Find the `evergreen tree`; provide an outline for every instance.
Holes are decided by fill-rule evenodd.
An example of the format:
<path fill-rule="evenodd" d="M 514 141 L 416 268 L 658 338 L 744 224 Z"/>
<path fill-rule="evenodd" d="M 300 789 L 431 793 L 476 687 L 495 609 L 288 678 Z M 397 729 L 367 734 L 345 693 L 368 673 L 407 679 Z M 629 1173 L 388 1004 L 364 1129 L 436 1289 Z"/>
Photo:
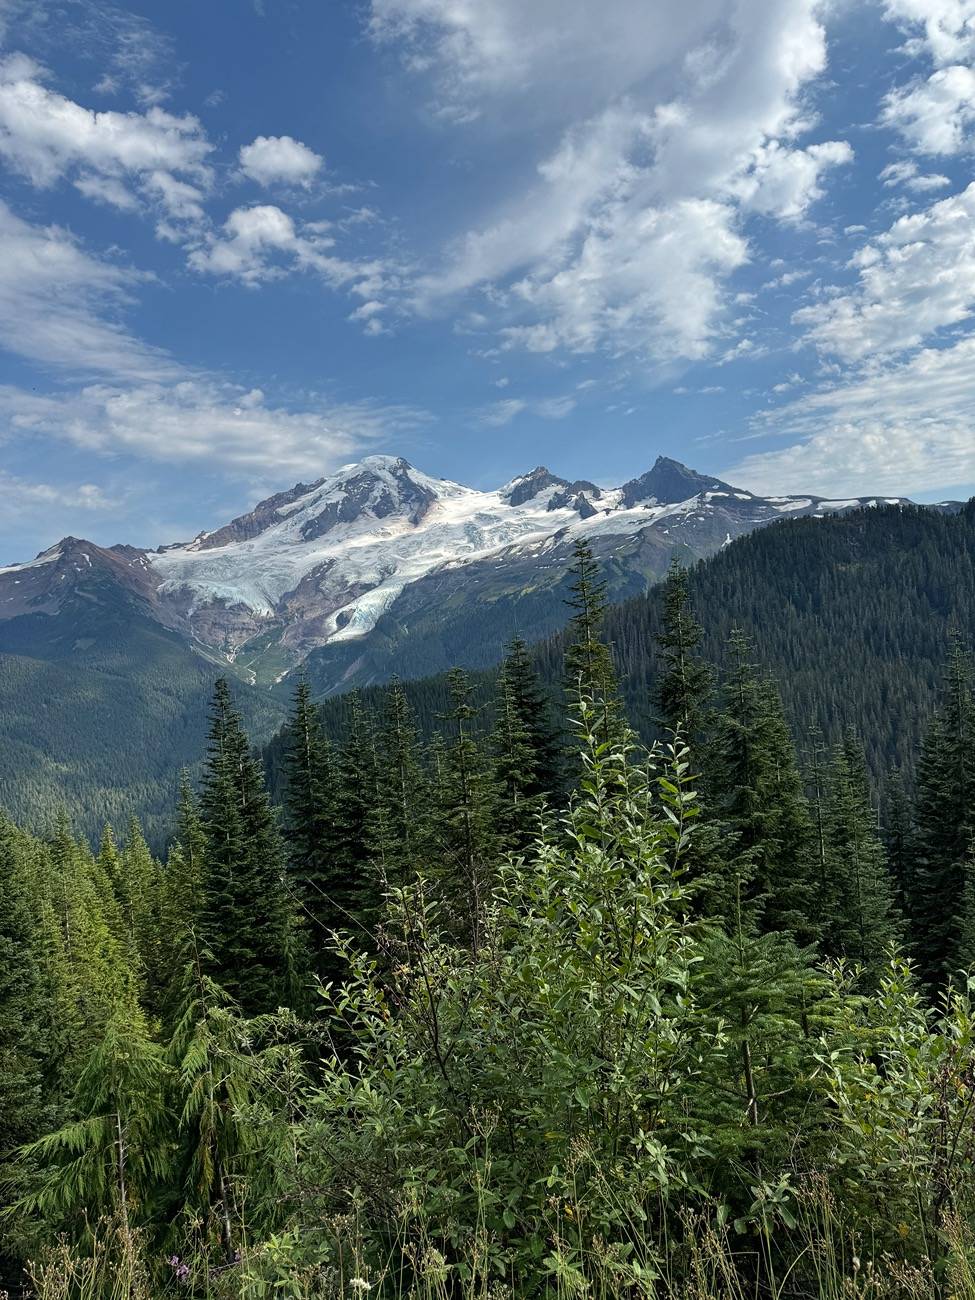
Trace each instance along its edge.
<path fill-rule="evenodd" d="M 334 804 L 331 748 L 323 729 L 319 712 L 313 702 L 307 677 L 302 673 L 297 684 L 291 715 L 285 729 L 285 830 L 294 881 L 313 924 L 333 924 L 333 918 L 321 914 L 331 887 L 334 868 Z"/>
<path fill-rule="evenodd" d="M 435 846 L 438 858 L 437 871 L 443 893 L 450 906 L 460 935 L 477 941 L 477 924 L 480 910 L 488 894 L 499 852 L 497 791 L 488 757 L 473 735 L 474 710 L 468 676 L 462 669 L 453 669 L 447 677 L 451 706 L 443 718 L 452 733 L 438 756 L 438 770 L 433 793 Z"/>
<path fill-rule="evenodd" d="M 45 1094 L 46 1064 L 53 1051 L 53 1012 L 43 974 L 43 957 L 30 894 L 32 886 L 31 853 L 27 837 L 21 837 L 7 818 L 0 813 L 0 1187 L 10 1174 L 6 1165 L 10 1152 L 37 1136 L 51 1111 L 52 1096 Z"/>
<path fill-rule="evenodd" d="M 516 688 L 513 670 L 506 659 L 499 672 L 494 727 L 491 740 L 495 776 L 498 788 L 498 825 L 501 841 L 506 848 L 524 850 L 537 834 L 539 814 L 544 804 L 544 795 L 539 773 L 539 760 L 527 719 L 522 712 L 523 702 Z"/>
<path fill-rule="evenodd" d="M 713 669 L 698 657 L 704 632 L 691 611 L 687 571 L 675 555 L 662 590 L 662 628 L 656 639 L 662 667 L 655 687 L 660 726 L 671 732 L 679 731 L 693 753 L 702 744 L 706 713 L 714 685 Z"/>
<path fill-rule="evenodd" d="M 384 694 L 384 709 L 378 740 L 377 795 L 369 826 L 369 842 L 385 883 L 395 885 L 406 883 L 422 868 L 430 852 L 430 801 L 429 784 L 421 762 L 417 727 L 401 681 L 394 679 Z"/>
<path fill-rule="evenodd" d="M 152 1041 L 143 1012 L 130 996 L 118 1003 L 78 1076 L 70 1106 L 74 1118 L 60 1128 L 20 1148 L 23 1162 L 39 1166 L 35 1184 L 19 1201 L 14 1209 L 79 1233 L 102 1213 L 114 1216 L 126 1228 L 148 1220 L 169 1169 L 171 1150 L 168 1113 L 165 1101 L 167 1070 L 160 1046 Z"/>
<path fill-rule="evenodd" d="M 241 1240 L 244 1207 L 248 1213 L 248 1228 L 253 1232 L 278 1214 L 279 1189 L 275 1183 L 275 1155 L 266 1126 L 254 1112 L 260 1100 L 277 1088 L 280 1056 L 291 1051 L 276 1046 L 258 1047 L 258 1040 L 273 1023 L 272 1016 L 245 1021 L 224 989 L 205 973 L 201 954 L 193 951 L 180 975 L 181 997 L 175 1028 L 166 1053 L 173 1078 L 178 1126 L 175 1180 L 183 1212 L 191 1221 L 202 1221 L 204 1239 L 216 1238 L 220 1244 L 225 1262 L 232 1262 Z"/>
<path fill-rule="evenodd" d="M 334 767 L 333 798 L 326 873 L 322 881 L 319 918 L 326 930 L 353 931 L 358 945 L 368 947 L 375 923 L 380 895 L 380 873 L 371 836 L 379 800 L 379 780 L 377 743 L 373 718 L 363 707 L 360 695 L 356 691 L 348 698 L 344 739 L 338 749 Z"/>
<path fill-rule="evenodd" d="M 611 649 L 602 638 L 607 602 L 605 581 L 601 577 L 591 547 L 581 538 L 574 543 L 574 562 L 570 572 L 572 576 L 571 595 L 567 603 L 574 612 L 568 626 L 565 659 L 565 688 L 571 712 L 580 698 L 591 701 L 600 720 L 597 733 L 602 743 L 618 742 L 625 732 L 618 682 Z"/>
<path fill-rule="evenodd" d="M 561 754 L 558 729 L 552 718 L 552 700 L 542 685 L 528 647 L 522 638 L 516 637 L 508 644 L 501 668 L 514 711 L 526 733 L 532 756 L 533 780 L 527 791 L 529 797 L 541 795 L 552 800 L 562 789 L 563 781 Z"/>
<path fill-rule="evenodd" d="M 249 1013 L 280 1006 L 291 990 L 294 976 L 294 915 L 286 884 L 284 851 L 264 784 L 261 768 L 253 757 L 225 678 L 216 682 L 200 807 L 206 842 L 202 936 L 212 957 L 214 974 Z"/>
<path fill-rule="evenodd" d="M 896 768 L 891 771 L 885 784 L 883 834 L 896 905 L 902 916 L 909 918 L 916 902 L 915 848 L 910 805 L 902 769 Z"/>
<path fill-rule="evenodd" d="M 734 665 L 723 689 L 722 708 L 716 720 L 709 777 L 715 814 L 726 831 L 726 893 L 729 916 L 739 887 L 748 913 L 763 931 L 791 931 L 803 944 L 815 937 L 814 902 L 814 850 L 813 827 L 803 790 L 794 746 L 776 689 L 769 681 L 760 678 L 751 660 L 752 650 L 746 638 L 736 630 L 729 642 Z"/>
<path fill-rule="evenodd" d="M 973 695 L 973 671 L 970 657 L 956 639 L 952 646 L 939 709 L 926 734 L 919 765 L 915 811 L 916 884 L 911 916 L 916 955 L 923 977 L 932 982 L 945 978 L 954 971 L 958 958 L 959 928 L 965 884 L 965 865 L 975 828 L 975 699 Z"/>
<path fill-rule="evenodd" d="M 867 773 L 861 747 L 854 735 L 848 733 L 843 744 L 835 748 L 828 775 L 824 815 L 826 894 L 820 900 L 819 916 L 824 951 L 830 956 L 844 956 L 863 966 L 870 976 L 877 977 L 886 966 L 888 949 L 899 940 L 900 934 L 886 858 L 870 804 Z"/>

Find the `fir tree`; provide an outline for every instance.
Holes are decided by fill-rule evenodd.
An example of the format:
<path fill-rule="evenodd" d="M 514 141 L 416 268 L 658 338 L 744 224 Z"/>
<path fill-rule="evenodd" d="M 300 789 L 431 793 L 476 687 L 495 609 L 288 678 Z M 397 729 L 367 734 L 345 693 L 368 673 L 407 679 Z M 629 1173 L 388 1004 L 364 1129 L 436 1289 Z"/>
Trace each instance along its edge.
<path fill-rule="evenodd" d="M 437 773 L 433 795 L 435 844 L 439 862 L 437 868 L 443 893 L 451 908 L 460 934 L 476 941 L 478 916 L 489 889 L 498 854 L 497 791 L 487 755 L 472 733 L 475 715 L 468 676 L 462 669 L 453 669 L 448 676 L 450 708 L 443 718 L 452 733 L 438 756 Z"/>
<path fill-rule="evenodd" d="M 794 746 L 776 689 L 760 677 L 751 661 L 751 645 L 737 630 L 729 642 L 734 664 L 723 691 L 722 708 L 716 720 L 709 777 L 715 813 L 726 832 L 726 879 L 724 890 L 730 906 L 740 886 L 747 911 L 763 931 L 791 931 L 803 944 L 815 936 L 813 854 L 813 828 L 803 790 Z"/>
<path fill-rule="evenodd" d="M 36 1137 L 50 1114 L 52 1098 L 46 1092 L 45 1066 L 54 1049 L 53 1010 L 44 978 L 41 941 L 31 900 L 31 851 L 26 837 L 21 837 L 7 818 L 0 814 L 0 1186 L 4 1186 L 9 1170 L 5 1168 L 10 1151 Z"/>
<path fill-rule="evenodd" d="M 112 1215 L 126 1228 L 148 1220 L 169 1168 L 171 1146 L 165 1097 L 167 1070 L 161 1047 L 152 1041 L 143 1012 L 130 996 L 118 1003 L 78 1076 L 70 1106 L 74 1118 L 60 1128 L 20 1148 L 22 1161 L 40 1167 L 35 1186 L 21 1198 L 14 1209 L 81 1231 L 100 1214 Z"/>
<path fill-rule="evenodd" d="M 826 894 L 820 900 L 819 916 L 824 951 L 829 955 L 846 957 L 863 966 L 869 975 L 875 977 L 886 967 L 888 950 L 901 938 L 884 849 L 876 828 L 869 797 L 868 781 L 861 748 L 854 735 L 848 733 L 843 744 L 835 748 L 827 779 L 824 819 Z"/>
<path fill-rule="evenodd" d="M 532 756 L 533 780 L 527 791 L 528 796 L 542 796 L 552 798 L 561 791 L 563 783 L 561 755 L 558 729 L 552 718 L 552 700 L 542 685 L 527 645 L 519 636 L 508 644 L 501 668 L 514 711 L 526 733 Z"/>
<path fill-rule="evenodd" d="M 611 649 L 602 638 L 607 603 L 605 582 L 601 577 L 591 547 L 581 538 L 574 543 L 574 562 L 570 572 L 572 577 L 571 595 L 567 603 L 574 612 L 568 626 L 565 659 L 565 688 L 571 711 L 580 698 L 590 701 L 600 719 L 597 733 L 603 744 L 621 740 L 624 730 L 618 682 Z"/>
<path fill-rule="evenodd" d="M 539 773 L 539 758 L 515 683 L 513 670 L 506 659 L 499 672 L 494 727 L 491 740 L 495 776 L 498 787 L 498 827 L 502 843 L 509 849 L 524 850 L 538 832 L 538 818 L 544 802 L 544 795 Z"/>
<path fill-rule="evenodd" d="M 710 666 L 698 657 L 704 632 L 691 611 L 687 571 L 675 555 L 662 590 L 662 629 L 656 639 L 662 666 L 656 685 L 656 697 L 660 726 L 671 732 L 679 731 L 693 753 L 702 743 L 706 712 L 714 686 L 714 673 Z"/>
<path fill-rule="evenodd" d="M 300 893 L 304 906 L 315 922 L 321 922 L 323 901 L 330 889 L 334 855 L 333 830 L 334 808 L 332 761 L 331 751 L 306 675 L 299 676 L 291 714 L 285 729 L 285 831 L 294 882 Z"/>
<path fill-rule="evenodd" d="M 423 865 L 430 851 L 430 799 L 429 784 L 421 761 L 416 723 L 401 682 L 396 678 L 385 691 L 383 717 L 377 741 L 378 763 L 376 778 L 376 798 L 368 830 L 368 838 L 384 881 L 388 884 L 399 885 L 408 882 Z"/>
<path fill-rule="evenodd" d="M 287 996 L 293 979 L 293 911 L 285 880 L 284 853 L 260 767 L 252 755 L 226 679 L 218 679 L 215 689 L 201 800 L 201 821 L 206 837 L 202 934 L 212 958 L 214 974 L 249 1013 L 277 1007 Z"/>
<path fill-rule="evenodd" d="M 896 767 L 889 775 L 885 784 L 884 797 L 883 835 L 896 904 L 902 916 L 909 917 L 915 909 L 917 892 L 915 866 L 915 850 L 910 803 L 902 770 Z"/>
<path fill-rule="evenodd" d="M 940 707 L 926 735 L 919 764 L 915 810 L 916 883 L 912 918 L 914 943 L 920 970 L 926 979 L 933 982 L 944 978 L 956 967 L 965 880 L 965 864 L 975 827 L 975 705 L 971 659 L 957 640 L 951 650 Z"/>

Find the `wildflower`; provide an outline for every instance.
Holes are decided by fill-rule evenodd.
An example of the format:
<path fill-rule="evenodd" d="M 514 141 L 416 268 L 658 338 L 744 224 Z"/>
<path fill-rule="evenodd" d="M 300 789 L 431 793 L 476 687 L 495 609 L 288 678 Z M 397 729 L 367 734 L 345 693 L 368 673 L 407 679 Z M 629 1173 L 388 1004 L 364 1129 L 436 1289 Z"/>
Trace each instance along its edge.
<path fill-rule="evenodd" d="M 363 1293 L 370 1291 L 373 1285 L 361 1277 L 356 1277 L 351 1279 L 349 1284 L 352 1289 L 358 1292 Z"/>

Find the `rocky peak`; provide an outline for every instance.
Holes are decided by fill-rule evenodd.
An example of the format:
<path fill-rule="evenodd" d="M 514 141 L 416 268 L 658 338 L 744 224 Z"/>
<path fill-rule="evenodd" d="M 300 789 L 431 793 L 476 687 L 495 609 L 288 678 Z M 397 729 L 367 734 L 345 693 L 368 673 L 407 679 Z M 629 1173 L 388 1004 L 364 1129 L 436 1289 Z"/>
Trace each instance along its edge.
<path fill-rule="evenodd" d="M 679 503 L 706 491 L 735 492 L 739 490 L 718 479 L 702 475 L 669 457 L 658 456 L 653 466 L 647 473 L 624 484 L 622 488 L 622 502 L 628 508 L 640 503 L 654 502 L 662 505 Z"/>
<path fill-rule="evenodd" d="M 569 486 L 568 481 L 551 473 L 545 466 L 537 466 L 530 472 L 516 478 L 502 490 L 505 498 L 511 506 L 520 506 L 545 490 L 556 487 L 565 488 Z"/>
<path fill-rule="evenodd" d="M 212 533 L 202 533 L 194 540 L 197 548 L 203 550 L 216 548 L 232 542 L 247 540 L 258 535 L 273 524 L 279 522 L 281 509 L 293 503 L 322 485 L 326 480 L 320 479 L 311 484 L 298 483 L 288 490 L 275 494 L 259 503 L 252 511 L 238 517 Z"/>
<path fill-rule="evenodd" d="M 324 481 L 318 503 L 310 503 L 300 530 L 303 540 L 310 540 L 324 534 L 337 524 L 354 522 L 363 516 L 379 520 L 397 515 L 404 516 L 414 525 L 420 522 L 438 496 L 424 475 L 419 475 L 405 459 L 386 456 L 369 456 L 358 463 L 344 467 L 333 477 Z"/>

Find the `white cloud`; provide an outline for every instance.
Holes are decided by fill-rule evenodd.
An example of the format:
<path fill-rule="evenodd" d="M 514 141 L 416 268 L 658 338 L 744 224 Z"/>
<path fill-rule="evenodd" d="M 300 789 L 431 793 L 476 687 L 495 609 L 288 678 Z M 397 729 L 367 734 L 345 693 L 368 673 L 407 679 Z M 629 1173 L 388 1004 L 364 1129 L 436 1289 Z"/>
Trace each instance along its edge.
<path fill-rule="evenodd" d="M 58 485 L 40 482 L 32 482 L 0 470 L 0 501 L 6 521 L 53 508 L 91 512 L 117 509 L 118 501 L 107 496 L 99 485 L 88 483 L 73 485 Z"/>
<path fill-rule="evenodd" d="M 0 388 L 0 420 L 17 435 L 64 440 L 93 453 L 116 455 L 122 451 L 164 463 L 208 463 L 243 474 L 272 474 L 281 477 L 321 474 L 355 454 L 364 444 L 422 424 L 427 417 L 412 408 L 371 403 L 323 404 L 316 409 L 297 411 L 267 406 L 258 390 L 246 391 L 211 379 L 194 377 L 170 384 L 115 385 L 95 384 L 65 394 L 41 395 L 10 386 Z"/>
<path fill-rule="evenodd" d="M 828 141 L 801 149 L 790 149 L 775 140 L 758 150 L 752 169 L 736 184 L 737 192 L 746 208 L 764 215 L 793 220 L 802 217 L 811 204 L 822 197 L 821 177 L 830 168 L 853 161 L 853 150 L 846 141 Z"/>
<path fill-rule="evenodd" d="M 258 136 L 253 142 L 240 148 L 239 155 L 241 169 L 250 179 L 263 186 L 277 184 L 308 186 L 315 178 L 322 167 L 324 160 L 306 145 L 288 136 Z"/>
<path fill-rule="evenodd" d="M 642 0 L 612 0 L 596 7 L 587 0 L 477 0 L 372 0 L 372 33 L 380 40 L 401 42 L 408 67 L 436 80 L 437 107 L 448 117 L 466 120 L 488 105 L 494 129 L 524 129 L 526 118 L 537 127 L 533 138 L 545 140 L 528 185 L 520 175 L 494 212 L 457 239 L 440 267 L 417 283 L 416 305 L 427 310 L 476 288 L 487 289 L 508 348 L 639 351 L 659 362 L 707 356 L 729 329 L 724 283 L 750 256 L 743 226 L 751 212 L 794 222 L 821 196 L 825 171 L 850 160 L 853 151 L 841 140 L 796 147 L 796 137 L 809 127 L 800 102 L 803 88 L 825 69 L 826 49 L 817 0 L 703 0 L 695 5 L 651 5 Z"/>
<path fill-rule="evenodd" d="M 760 430 L 798 439 L 786 448 L 749 455 L 725 473 L 733 480 L 759 492 L 809 492 L 830 496 L 878 494 L 903 495 L 975 484 L 975 338 L 966 338 L 948 348 L 923 350 L 906 362 L 879 369 L 802 398 L 762 418 Z"/>
<path fill-rule="evenodd" d="M 549 420 L 560 420 L 566 418 L 575 408 L 577 404 L 576 399 L 569 394 L 546 399 L 528 400 L 520 398 L 509 398 L 496 401 L 481 409 L 479 416 L 480 422 L 489 427 L 503 427 L 525 411 L 538 418 Z"/>
<path fill-rule="evenodd" d="M 888 231 L 863 247 L 853 260 L 860 273 L 856 288 L 797 311 L 792 320 L 805 327 L 816 347 L 850 361 L 914 348 L 933 333 L 968 319 L 975 304 L 975 241 L 971 238 L 975 212 L 975 182 L 962 192 L 940 201 L 923 212 L 899 218 Z"/>
<path fill-rule="evenodd" d="M 971 0 L 885 0 L 885 16 L 914 34 L 907 50 L 916 55 L 925 49 L 937 66 L 942 66 L 975 56 L 975 3 Z"/>
<path fill-rule="evenodd" d="M 0 261 L 0 346 L 21 357 L 69 371 L 120 376 L 132 379 L 160 378 L 176 371 L 168 357 L 134 339 L 117 317 L 138 277 L 132 272 L 90 256 L 70 234 L 58 227 L 34 227 L 13 214 L 7 205 L 0 201 L 0 244 L 5 252 Z"/>
<path fill-rule="evenodd" d="M 212 174 L 206 160 L 212 149 L 198 120 L 190 115 L 176 116 L 154 105 L 144 113 L 95 112 L 46 87 L 44 69 L 26 56 L 15 54 L 0 61 L 0 158 L 36 186 L 44 189 L 69 176 L 82 192 L 120 207 L 135 206 L 130 186 L 161 203 L 172 217 L 199 219 L 199 187 L 208 185 Z"/>
<path fill-rule="evenodd" d="M 397 289 L 399 281 L 393 267 L 377 259 L 348 260 L 333 253 L 335 243 L 328 224 L 319 222 L 300 224 L 276 205 L 255 205 L 234 209 L 219 234 L 211 233 L 189 253 L 189 265 L 197 271 L 236 279 L 252 287 L 296 271 L 318 274 L 331 288 L 341 288 L 363 299 L 365 304 L 351 318 L 365 321 L 365 332 L 375 335 L 384 328 L 375 315 L 385 306 L 377 295 Z"/>
<path fill-rule="evenodd" d="M 937 70 L 926 80 L 915 81 L 906 87 L 894 89 L 886 98 L 882 115 L 883 123 L 898 130 L 912 149 L 919 153 L 935 155 L 952 155 L 967 149 L 970 144 L 970 129 L 975 120 L 975 71 L 964 65 L 955 65 Z"/>
<path fill-rule="evenodd" d="M 910 161 L 900 161 L 888 165 L 880 172 L 879 177 L 886 189 L 902 185 L 914 192 L 921 193 L 943 188 L 951 183 L 949 178 L 940 174 L 920 174 L 916 164 Z M 855 228 L 847 228 L 845 233 L 849 233 Z M 866 227 L 860 227 L 861 231 Z"/>
<path fill-rule="evenodd" d="M 23 439 L 60 439 L 104 455 L 127 452 L 163 462 L 207 461 L 241 473 L 320 473 L 355 452 L 364 443 L 422 423 L 426 416 L 410 408 L 372 403 L 320 403 L 302 412 L 268 405 L 259 389 L 244 390 L 183 367 L 166 354 L 144 344 L 127 330 L 119 315 L 139 277 L 132 272 L 92 257 L 64 229 L 35 227 L 17 217 L 0 200 L 0 348 L 70 376 L 99 381 L 46 396 L 11 386 L 0 390 L 0 428 Z"/>

